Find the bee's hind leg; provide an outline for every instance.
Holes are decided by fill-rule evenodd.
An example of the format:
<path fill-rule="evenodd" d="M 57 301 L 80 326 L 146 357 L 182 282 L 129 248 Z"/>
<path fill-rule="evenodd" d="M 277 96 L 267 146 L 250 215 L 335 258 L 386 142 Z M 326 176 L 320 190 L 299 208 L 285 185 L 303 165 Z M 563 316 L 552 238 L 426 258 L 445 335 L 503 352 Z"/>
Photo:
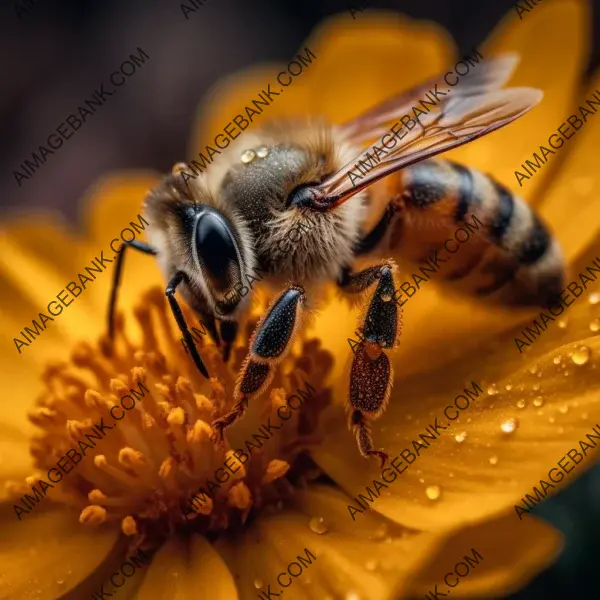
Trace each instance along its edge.
<path fill-rule="evenodd" d="M 352 273 L 349 269 L 345 269 L 339 281 L 340 287 L 349 293 L 359 293 L 364 291 L 377 281 L 377 286 L 362 318 L 361 339 L 353 349 L 354 355 L 351 366 L 348 398 L 347 403 L 348 423 L 356 438 L 361 455 L 366 458 L 373 456 L 380 458 L 382 467 L 389 458 L 386 452 L 374 449 L 370 431 L 369 421 L 378 418 L 385 410 L 391 391 L 393 376 L 392 366 L 384 350 L 394 348 L 401 324 L 401 312 L 395 301 L 396 289 L 393 277 L 394 264 L 389 262 L 383 265 L 370 267 L 357 273 Z"/>
<path fill-rule="evenodd" d="M 305 296 L 303 288 L 294 285 L 285 290 L 276 298 L 258 324 L 250 340 L 249 352 L 244 362 L 234 390 L 234 398 L 237 402 L 228 413 L 214 421 L 211 426 L 214 432 L 213 442 L 222 441 L 225 430 L 242 417 L 246 410 L 250 399 L 259 395 L 267 388 L 274 375 L 274 367 L 284 359 L 292 344 L 296 332 L 300 324 L 300 315 Z"/>

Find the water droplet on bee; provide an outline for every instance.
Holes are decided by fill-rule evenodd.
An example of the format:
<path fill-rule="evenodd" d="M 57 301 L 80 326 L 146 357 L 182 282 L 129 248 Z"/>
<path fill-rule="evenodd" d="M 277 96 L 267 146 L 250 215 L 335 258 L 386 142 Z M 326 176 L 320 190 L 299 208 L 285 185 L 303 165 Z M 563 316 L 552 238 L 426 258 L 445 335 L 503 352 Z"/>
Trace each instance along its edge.
<path fill-rule="evenodd" d="M 503 422 L 500 427 L 503 433 L 508 435 L 514 433 L 518 427 L 518 421 L 515 417 L 511 417 Z"/>
<path fill-rule="evenodd" d="M 428 486 L 425 491 L 427 498 L 432 501 L 435 501 L 439 499 L 441 495 L 441 490 L 440 486 L 434 485 L 430 486 Z"/>
<path fill-rule="evenodd" d="M 487 390 L 488 395 L 493 396 L 491 395 L 496 395 L 498 394 L 498 390 L 496 384 L 494 383 L 490 385 Z"/>
<path fill-rule="evenodd" d="M 258 157 L 263 158 L 265 158 L 269 153 L 269 149 L 265 146 L 263 146 L 258 149 L 256 153 Z"/>
<path fill-rule="evenodd" d="M 520 409 L 524 409 L 526 406 L 526 401 L 523 399 L 521 399 L 517 401 L 516 406 Z"/>
<path fill-rule="evenodd" d="M 309 523 L 309 527 L 313 532 L 321 535 L 327 533 L 328 529 L 323 518 L 321 517 L 312 517 Z"/>
<path fill-rule="evenodd" d="M 245 164 L 248 164 L 252 162 L 256 157 L 256 153 L 252 150 L 247 150 L 242 153 L 242 154 L 240 158 L 241 162 Z"/>
<path fill-rule="evenodd" d="M 573 363 L 580 366 L 586 364 L 589 360 L 591 353 L 589 347 L 585 346 L 579 346 L 572 356 Z"/>
<path fill-rule="evenodd" d="M 465 440 L 467 436 L 467 432 L 464 431 L 460 433 L 455 435 L 455 438 L 456 442 L 461 443 Z"/>
<path fill-rule="evenodd" d="M 498 461 L 498 457 L 496 455 L 489 457 L 489 463 L 492 465 L 497 465 Z"/>

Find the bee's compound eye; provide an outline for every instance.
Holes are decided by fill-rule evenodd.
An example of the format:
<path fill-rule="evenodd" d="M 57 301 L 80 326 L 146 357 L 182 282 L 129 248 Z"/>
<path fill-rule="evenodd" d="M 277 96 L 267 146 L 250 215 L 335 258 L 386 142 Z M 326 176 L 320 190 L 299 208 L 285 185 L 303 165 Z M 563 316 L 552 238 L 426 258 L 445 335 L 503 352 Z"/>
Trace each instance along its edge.
<path fill-rule="evenodd" d="M 212 284 L 217 291 L 222 292 L 228 290 L 232 283 L 239 278 L 240 267 L 238 261 L 235 241 L 228 224 L 220 215 L 210 212 L 206 212 L 199 217 L 196 228 L 196 247 L 199 259 L 205 275 L 210 279 Z"/>

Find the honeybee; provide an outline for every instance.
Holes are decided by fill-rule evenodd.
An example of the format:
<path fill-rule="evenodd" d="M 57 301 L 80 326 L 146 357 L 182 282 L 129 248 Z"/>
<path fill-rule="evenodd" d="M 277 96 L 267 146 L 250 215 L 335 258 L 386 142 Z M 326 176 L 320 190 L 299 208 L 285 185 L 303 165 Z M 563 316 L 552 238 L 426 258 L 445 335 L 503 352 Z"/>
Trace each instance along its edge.
<path fill-rule="evenodd" d="M 205 377 L 209 376 L 175 296 L 176 290 L 198 314 L 227 360 L 251 294 L 227 294 L 258 268 L 272 286 L 283 286 L 255 328 L 234 391 L 235 406 L 212 423 L 215 443 L 222 441 L 226 429 L 242 417 L 250 400 L 265 391 L 289 349 L 319 285 L 334 281 L 344 293 L 363 295 L 364 307 L 359 323 L 363 334 L 351 360 L 346 408 L 348 423 L 363 457 L 378 457 L 383 467 L 389 455 L 373 446 L 369 422 L 384 413 L 391 391 L 393 374 L 388 354 L 396 346 L 402 318 L 397 296 L 395 259 L 418 262 L 437 249 L 450 232 L 472 215 L 483 225 L 453 259 L 453 266 L 440 276 L 460 290 L 506 305 L 551 305 L 557 302 L 565 275 L 560 247 L 530 206 L 490 177 L 474 169 L 431 157 L 487 134 L 519 118 L 539 102 L 544 93 L 531 88 L 504 88 L 519 59 L 516 55 L 504 55 L 484 61 L 403 134 L 390 148 L 389 140 L 371 168 L 360 168 L 359 161 L 386 129 L 388 122 L 408 112 L 426 92 L 443 79 L 441 75 L 393 98 L 340 126 L 317 119 L 272 122 L 254 132 L 248 131 L 205 173 L 186 183 L 181 174 L 186 165 L 179 165 L 144 199 L 144 216 L 149 222 L 149 245 L 134 241 L 124 246 L 116 262 L 109 312 L 109 335 L 113 336 L 116 295 L 127 246 L 156 256 L 167 280 L 166 297 L 197 368 Z M 282 244 L 300 224 L 304 232 L 294 244 Z M 356 262 L 364 257 L 376 263 L 356 271 Z M 375 206 L 383 201 L 386 207 L 382 215 L 374 215 Z"/>

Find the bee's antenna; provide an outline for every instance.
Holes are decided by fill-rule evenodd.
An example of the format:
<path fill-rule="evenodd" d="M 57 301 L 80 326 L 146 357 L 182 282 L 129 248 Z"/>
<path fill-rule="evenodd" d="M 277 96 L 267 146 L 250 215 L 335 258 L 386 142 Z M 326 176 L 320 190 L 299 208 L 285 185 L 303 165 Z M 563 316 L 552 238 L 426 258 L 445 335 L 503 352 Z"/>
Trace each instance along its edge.
<path fill-rule="evenodd" d="M 116 307 L 118 290 L 120 285 L 121 275 L 124 262 L 126 247 L 130 247 L 147 254 L 156 255 L 157 251 L 149 245 L 142 242 L 131 240 L 133 241 L 125 241 L 117 255 L 109 303 L 108 318 L 108 322 L 107 326 L 109 339 L 112 343 L 114 339 L 114 328 Z"/>
<path fill-rule="evenodd" d="M 195 364 L 199 371 L 203 374 L 205 378 L 209 379 L 209 374 L 200 356 L 196 347 L 195 341 L 189 330 L 182 311 L 175 297 L 175 292 L 178 285 L 184 282 L 188 283 L 186 274 L 181 271 L 177 271 L 168 283 L 165 293 L 168 299 L 172 311 Z"/>

